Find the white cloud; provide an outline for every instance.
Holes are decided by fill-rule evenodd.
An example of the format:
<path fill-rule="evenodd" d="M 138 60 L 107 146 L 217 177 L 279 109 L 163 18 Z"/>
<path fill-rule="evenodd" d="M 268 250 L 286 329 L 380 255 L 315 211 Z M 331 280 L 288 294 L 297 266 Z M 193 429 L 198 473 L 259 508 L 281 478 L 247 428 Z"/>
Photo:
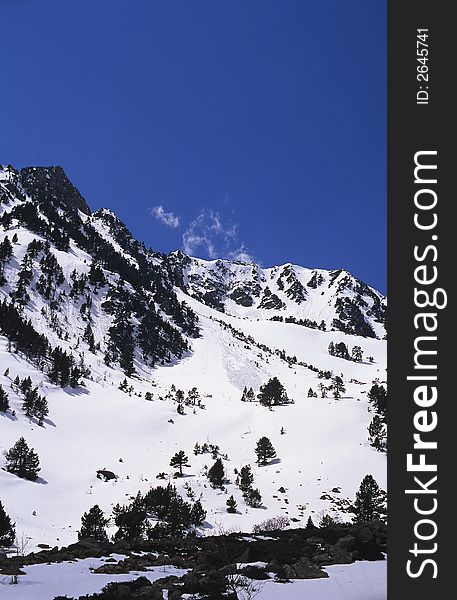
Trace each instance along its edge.
<path fill-rule="evenodd" d="M 150 211 L 156 220 L 160 222 L 168 227 L 173 228 L 178 228 L 180 224 L 180 217 L 176 215 L 172 212 L 166 212 L 162 205 L 151 207 Z"/>
<path fill-rule="evenodd" d="M 198 251 L 203 252 L 204 256 L 210 259 L 225 258 L 249 262 L 253 261 L 252 257 L 248 252 L 244 243 L 240 242 L 238 238 L 238 229 L 236 224 L 232 223 L 225 223 L 218 212 L 212 210 L 210 211 L 201 211 L 199 215 L 190 223 L 182 237 L 183 249 L 186 254 L 191 255 L 195 255 Z"/>
<path fill-rule="evenodd" d="M 244 262 L 254 262 L 254 258 L 247 250 L 243 242 L 238 248 L 230 252 L 228 256 L 231 260 L 239 261 Z"/>

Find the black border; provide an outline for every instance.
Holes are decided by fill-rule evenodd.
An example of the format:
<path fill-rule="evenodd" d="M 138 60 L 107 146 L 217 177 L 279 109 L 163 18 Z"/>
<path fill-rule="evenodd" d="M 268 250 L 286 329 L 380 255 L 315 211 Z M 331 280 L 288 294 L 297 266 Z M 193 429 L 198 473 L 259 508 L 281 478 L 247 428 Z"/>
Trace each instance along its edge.
<path fill-rule="evenodd" d="M 457 104 L 451 90 L 456 88 L 457 77 L 455 66 L 457 35 L 451 12 L 454 7 L 452 2 L 415 0 L 389 0 L 388 5 L 388 294 L 389 300 L 388 349 L 389 416 L 388 487 L 389 494 L 388 600 L 427 599 L 439 600 L 452 597 L 456 594 L 453 582 L 455 556 L 450 547 L 451 539 L 456 529 L 453 484 L 456 469 L 453 460 L 456 454 L 454 443 L 457 438 L 457 421 L 453 419 L 454 406 L 457 402 L 455 387 L 451 385 L 457 357 L 451 343 L 457 329 L 452 318 L 452 281 L 457 273 L 452 261 L 457 254 L 453 242 L 453 206 L 456 201 L 454 174 L 457 168 L 453 163 L 453 143 L 457 138 L 455 113 Z M 439 320 L 437 350 L 438 400 L 435 408 L 438 414 L 438 426 L 433 435 L 438 441 L 438 449 L 432 453 L 438 464 L 437 483 L 438 510 L 434 517 L 438 526 L 436 559 L 439 574 L 434 580 L 431 568 L 427 568 L 420 577 L 413 579 L 406 573 L 406 564 L 414 538 L 413 527 L 419 517 L 414 511 L 411 497 L 404 494 L 412 476 L 406 472 L 406 453 L 411 452 L 414 414 L 418 409 L 413 400 L 414 385 L 405 378 L 412 373 L 415 331 L 413 321 L 415 312 L 414 301 L 414 246 L 427 244 L 432 233 L 418 231 L 414 226 L 414 194 L 418 187 L 414 182 L 414 156 L 417 151 L 437 149 L 438 207 L 437 248 L 438 286 L 447 289 L 448 307 L 437 312 Z M 429 28 L 429 105 L 416 105 L 417 80 L 416 28 Z"/>

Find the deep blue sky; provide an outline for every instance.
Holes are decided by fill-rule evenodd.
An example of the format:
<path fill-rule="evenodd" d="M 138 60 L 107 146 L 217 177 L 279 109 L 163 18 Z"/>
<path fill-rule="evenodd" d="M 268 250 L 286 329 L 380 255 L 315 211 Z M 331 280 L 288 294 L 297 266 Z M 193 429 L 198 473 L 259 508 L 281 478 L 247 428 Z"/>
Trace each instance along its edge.
<path fill-rule="evenodd" d="M 93 208 L 111 207 L 140 240 L 162 252 L 184 247 L 200 257 L 249 255 L 265 266 L 290 262 L 312 267 L 345 268 L 381 290 L 386 290 L 386 18 L 384 1 L 336 0 L 128 0 L 1 0 L 2 91 L 0 101 L 0 162 L 19 166 L 60 164 Z"/>

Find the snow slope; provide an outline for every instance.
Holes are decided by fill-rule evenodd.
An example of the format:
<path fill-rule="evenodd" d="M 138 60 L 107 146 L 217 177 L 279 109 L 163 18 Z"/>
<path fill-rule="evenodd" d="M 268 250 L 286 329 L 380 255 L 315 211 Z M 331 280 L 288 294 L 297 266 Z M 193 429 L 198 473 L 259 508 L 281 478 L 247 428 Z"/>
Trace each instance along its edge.
<path fill-rule="evenodd" d="M 143 362 L 138 351 L 135 356 L 136 375 L 128 379 L 132 394 L 118 389 L 125 376 L 116 364 L 109 368 L 104 361 L 107 333 L 113 318 L 102 307 L 110 286 L 118 283 L 120 274 L 103 269 L 108 283 L 92 295 L 91 316 L 95 339 L 101 348 L 92 354 L 81 337 L 87 323 L 80 313 L 83 299 L 66 299 L 54 316 L 47 301 L 34 289 L 39 267 L 34 264 L 30 301 L 23 311 L 39 332 L 45 333 L 53 348 L 57 345 L 83 358 L 91 373 L 82 387 L 63 389 L 51 383 L 46 375 L 22 356 L 9 351 L 6 338 L 0 335 L 0 383 L 9 394 L 11 410 L 0 414 L 0 453 L 10 448 L 21 435 L 39 453 L 42 469 L 36 483 L 20 479 L 0 467 L 0 498 L 20 533 L 30 538 L 31 549 L 37 544 L 64 545 L 76 541 L 81 515 L 96 503 L 110 516 L 113 505 L 127 502 L 140 490 L 173 481 L 184 496 L 191 490 L 201 499 L 208 515 L 202 533 L 213 533 L 222 528 L 248 531 L 269 516 L 284 514 L 293 519 L 292 526 L 303 526 L 310 515 L 317 521 L 321 511 L 347 518 L 343 500 L 352 501 L 363 477 L 370 472 L 384 489 L 386 485 L 386 459 L 367 443 L 367 427 L 371 419 L 367 395 L 374 379 L 386 380 L 386 349 L 383 324 L 367 316 L 378 337 L 361 337 L 329 329 L 338 299 L 363 291 L 367 306 L 360 303 L 365 315 L 376 302 L 384 307 L 386 301 L 375 291 L 368 292 L 345 272 L 323 272 L 318 288 L 306 287 L 306 300 L 296 303 L 299 286 L 294 286 L 295 299 L 277 282 L 293 272 L 303 288 L 316 272 L 296 266 L 284 274 L 284 267 L 264 270 L 257 266 L 219 261 L 233 275 L 223 275 L 232 287 L 225 286 L 222 311 L 201 294 L 214 286 L 211 263 L 180 255 L 178 269 L 185 281 L 173 288 L 179 299 L 196 312 L 201 336 L 190 340 L 191 351 L 154 369 Z M 10 298 L 26 248 L 33 239 L 46 239 L 14 219 L 0 237 L 18 235 L 13 256 L 5 268 L 6 284 L 0 287 L 0 300 Z M 11 385 L 15 377 L 30 377 L 49 401 L 49 415 L 42 427 L 22 413 L 22 401 Z M 270 409 L 240 400 L 245 385 L 256 391 L 274 375 L 278 377 L 295 403 Z M 94 258 L 71 239 L 68 252 L 50 245 L 66 279 L 59 290 L 69 293 L 71 273 L 86 274 Z M 99 211 L 99 216 L 78 212 L 81 222 L 88 221 L 128 263 L 137 264 L 128 249 L 137 243 L 116 234 L 106 223 L 116 217 L 109 211 Z M 260 295 L 252 306 L 243 306 L 227 296 L 244 281 L 252 291 L 253 271 L 257 280 L 265 279 L 286 307 L 279 309 L 260 308 L 267 282 L 261 281 Z M 195 442 L 219 444 L 229 482 L 224 492 L 209 487 L 204 468 L 213 464 L 210 454 L 193 455 Z M 310 386 L 315 392 L 321 380 L 310 366 L 343 375 L 347 390 L 342 399 L 307 397 Z M 260 489 L 264 505 L 257 509 L 247 507 L 236 484 L 234 470 L 248 463 L 253 467 L 254 486 Z M 177 414 L 177 403 L 166 395 L 172 386 L 186 391 L 197 386 L 205 408 L 186 406 L 184 415 Z M 374 361 L 357 363 L 328 355 L 329 341 L 361 346 L 365 357 L 372 356 Z M 261 436 L 270 437 L 278 457 L 265 467 L 256 466 L 254 447 Z M 7 198 L 0 211 L 8 211 L 22 202 L 34 202 L 34 196 L 13 194 L 7 173 L 0 169 L 0 185 Z M 271 320 L 273 313 L 327 322 L 327 331 Z M 191 460 L 183 478 L 173 479 L 174 470 L 168 464 L 176 451 L 184 450 Z M 171 268 L 170 257 L 154 254 L 147 258 L 167 278 Z M 95 476 L 101 468 L 114 472 L 118 478 L 106 483 Z M 238 513 L 227 514 L 225 502 L 232 493 L 238 502 Z M 274 350 L 282 351 L 308 366 L 290 364 Z M 52 317 L 58 318 L 59 328 L 52 327 Z M 145 399 L 146 391 L 152 393 L 152 402 Z M 169 319 L 157 303 L 157 312 Z M 166 480 L 155 479 L 163 471 Z M 109 533 L 116 531 L 111 523 Z"/>

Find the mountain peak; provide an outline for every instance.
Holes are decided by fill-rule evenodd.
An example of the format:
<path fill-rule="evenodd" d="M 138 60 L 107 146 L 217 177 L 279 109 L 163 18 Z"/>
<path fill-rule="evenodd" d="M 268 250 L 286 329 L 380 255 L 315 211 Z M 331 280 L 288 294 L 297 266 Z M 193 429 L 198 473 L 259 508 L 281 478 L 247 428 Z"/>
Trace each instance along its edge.
<path fill-rule="evenodd" d="M 21 183 L 25 191 L 30 195 L 45 201 L 54 201 L 63 208 L 76 209 L 86 214 L 91 214 L 90 209 L 85 200 L 76 187 L 71 183 L 64 170 L 61 166 L 40 166 L 38 167 L 28 167 L 21 169 L 20 174 Z"/>

